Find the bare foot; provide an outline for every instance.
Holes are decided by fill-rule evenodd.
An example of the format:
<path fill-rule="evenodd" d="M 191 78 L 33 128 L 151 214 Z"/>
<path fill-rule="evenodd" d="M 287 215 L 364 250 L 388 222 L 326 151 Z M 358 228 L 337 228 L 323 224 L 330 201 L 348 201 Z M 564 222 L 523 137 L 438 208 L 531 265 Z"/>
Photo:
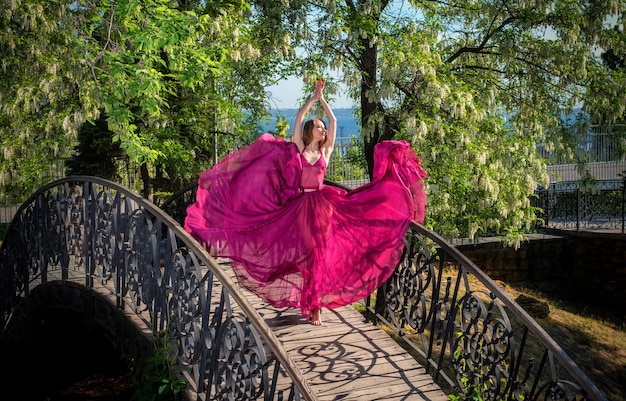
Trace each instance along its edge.
<path fill-rule="evenodd" d="M 311 310 L 311 324 L 313 325 L 320 326 L 322 325 L 321 318 L 321 310 L 322 309 L 319 308 Z"/>

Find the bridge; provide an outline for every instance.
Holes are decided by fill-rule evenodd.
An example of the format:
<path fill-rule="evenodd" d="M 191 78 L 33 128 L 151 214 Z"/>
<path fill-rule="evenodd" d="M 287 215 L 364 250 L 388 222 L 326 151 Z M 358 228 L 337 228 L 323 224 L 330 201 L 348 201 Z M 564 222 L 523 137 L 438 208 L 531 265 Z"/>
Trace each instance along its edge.
<path fill-rule="evenodd" d="M 402 260 L 392 276 L 376 293 L 359 303 L 323 313 L 324 327 L 303 324 L 298 310 L 275 309 L 238 287 L 227 260 L 215 259 L 181 227 L 186 208 L 195 198 L 195 186 L 185 188 L 159 207 L 119 185 L 93 176 L 68 177 L 45 185 L 24 202 L 13 219 L 0 249 L 0 352 L 29 346 L 27 333 L 37 324 L 29 316 L 70 310 L 112 336 L 140 358 L 153 355 L 155 338 L 165 341 L 185 383 L 184 398 L 190 400 L 236 399 L 291 400 L 533 400 L 546 399 L 607 401 L 605 397 L 574 362 L 522 308 L 459 251 L 435 233 L 414 222 L 410 226 Z"/>

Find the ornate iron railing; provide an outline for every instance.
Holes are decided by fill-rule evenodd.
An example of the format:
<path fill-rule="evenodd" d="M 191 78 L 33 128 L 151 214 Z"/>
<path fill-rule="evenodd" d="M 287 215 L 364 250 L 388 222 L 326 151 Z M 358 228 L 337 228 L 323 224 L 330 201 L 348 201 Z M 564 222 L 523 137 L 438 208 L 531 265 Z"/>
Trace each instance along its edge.
<path fill-rule="evenodd" d="M 581 181 L 560 182 L 552 185 L 548 188 L 535 191 L 537 198 L 533 200 L 534 204 L 540 208 L 542 212 L 538 215 L 542 220 L 542 227 L 558 229 L 572 229 L 579 230 L 584 229 L 595 230 L 599 229 L 619 231 L 626 234 L 626 178 L 622 180 L 611 180 L 597 181 L 590 187 L 584 187 Z"/>
<path fill-rule="evenodd" d="M 373 296 L 365 302 L 368 317 L 375 322 L 382 322 L 394 331 L 447 393 L 456 395 L 462 400 L 585 400 L 606 401 L 605 397 L 557 343 L 499 286 L 457 249 L 436 234 L 413 222 L 407 235 L 407 244 L 402 260 L 393 275 L 378 293 L 379 299 L 384 297 L 384 304 L 377 307 Z"/>
<path fill-rule="evenodd" d="M 0 250 L 0 337 L 4 333 L 15 309 L 33 287 L 53 279 L 78 280 L 91 289 L 95 283 L 110 289 L 119 309 L 129 308 L 142 315 L 153 334 L 166 333 L 172 344 L 176 359 L 188 383 L 187 393 L 198 399 L 300 399 L 315 400 L 306 382 L 272 331 L 217 262 L 171 217 L 147 200 L 114 183 L 94 177 L 77 176 L 59 180 L 43 187 L 22 204 L 11 224 Z"/>

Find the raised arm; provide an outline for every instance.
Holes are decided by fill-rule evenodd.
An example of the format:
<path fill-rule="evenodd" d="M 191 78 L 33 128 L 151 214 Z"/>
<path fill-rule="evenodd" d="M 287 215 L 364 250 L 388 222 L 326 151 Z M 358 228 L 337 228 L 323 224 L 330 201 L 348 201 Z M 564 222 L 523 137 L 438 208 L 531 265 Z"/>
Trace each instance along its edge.
<path fill-rule="evenodd" d="M 318 80 L 316 84 L 316 89 L 311 97 L 302 107 L 296 114 L 295 123 L 292 140 L 297 146 L 300 152 L 302 152 L 305 146 L 302 137 L 302 132 L 304 120 L 304 117 L 315 103 L 322 96 L 323 81 Z M 322 82 L 321 87 L 320 82 Z"/>
<path fill-rule="evenodd" d="M 328 125 L 326 135 L 326 139 L 320 150 L 324 156 L 327 161 L 329 160 L 334 148 L 336 139 L 337 124 L 337 120 L 334 114 L 330 108 L 324 97 L 322 92 L 320 90 L 320 95 L 319 100 L 328 121 Z"/>

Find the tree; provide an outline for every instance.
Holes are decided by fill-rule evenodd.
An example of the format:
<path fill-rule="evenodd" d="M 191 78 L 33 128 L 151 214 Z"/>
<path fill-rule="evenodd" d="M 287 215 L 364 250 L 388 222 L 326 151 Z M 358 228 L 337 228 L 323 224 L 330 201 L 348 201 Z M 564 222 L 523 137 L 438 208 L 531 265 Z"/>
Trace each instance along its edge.
<path fill-rule="evenodd" d="M 273 52 L 262 52 L 253 45 L 255 39 L 245 22 L 250 13 L 249 3 L 240 0 L 204 1 L 135 0 L 55 1 L 0 0 L 1 47 L 3 76 L 0 85 L 0 140 L 5 151 L 0 157 L 0 174 L 26 196 L 32 187 L 47 180 L 41 173 L 49 160 L 62 156 L 78 142 L 77 134 L 83 126 L 105 118 L 113 139 L 131 160 L 141 166 L 144 182 L 143 194 L 148 197 L 153 190 L 172 190 L 194 179 L 198 170 L 209 166 L 220 144 L 222 153 L 250 140 L 264 111 L 266 75 L 271 76 Z M 217 136 L 216 131 L 230 134 Z"/>
<path fill-rule="evenodd" d="M 622 101 L 613 102 L 611 98 L 623 99 L 626 92 L 626 32 L 624 28 L 624 19 L 622 16 L 621 24 L 614 25 L 613 30 L 607 32 L 607 36 L 611 39 L 605 42 L 603 46 L 606 50 L 601 54 L 601 58 L 604 64 L 609 70 L 604 80 L 596 80 L 590 89 L 596 91 L 595 96 L 599 97 L 604 96 L 605 100 L 600 106 L 597 113 L 601 114 L 608 107 L 610 111 L 609 114 L 611 119 L 624 123 L 626 112 L 626 107 Z"/>
<path fill-rule="evenodd" d="M 610 122 L 618 118 L 625 104 L 623 75 L 610 78 L 595 51 L 596 47 L 609 48 L 617 41 L 607 20 L 620 16 L 625 6 L 624 0 L 598 1 L 555 0 L 551 1 L 470 0 L 430 1 L 347 0 L 343 1 L 299 2 L 301 16 L 296 22 L 282 21 L 290 28 L 293 45 L 308 53 L 300 61 L 305 81 L 312 82 L 316 75 L 328 68 L 341 70 L 344 82 L 359 105 L 365 154 L 371 171 L 374 144 L 387 139 L 409 139 L 429 172 L 428 186 L 429 202 L 426 225 L 449 237 L 466 236 L 503 235 L 508 244 L 518 245 L 536 220 L 535 209 L 529 200 L 538 184 L 547 186 L 549 179 L 544 161 L 537 151 L 538 144 L 548 150 L 570 149 L 577 144 L 585 127 L 581 120 L 568 126 L 562 117 L 575 112 L 580 107 L 595 120 Z"/>
<path fill-rule="evenodd" d="M 408 139 L 429 171 L 427 225 L 447 237 L 503 235 L 508 244 L 518 244 L 537 219 L 530 198 L 538 184 L 546 186 L 549 180 L 538 146 L 548 151 L 573 151 L 590 122 L 612 123 L 624 115 L 626 80 L 622 69 L 610 71 L 602 63 L 596 49 L 611 49 L 623 57 L 623 38 L 611 26 L 622 25 L 625 0 L 540 0 L 518 1 L 507 0 L 313 1 L 298 0 L 285 2 L 230 0 L 211 1 L 127 0 L 70 1 L 0 0 L 2 75 L 0 82 L 0 140 L 5 151 L 0 157 L 0 177 L 18 191 L 39 180 L 45 164 L 75 146 L 79 127 L 104 117 L 116 143 L 143 168 L 146 197 L 152 187 L 164 191 L 188 181 L 222 154 L 253 140 L 267 99 L 263 89 L 282 77 L 299 73 L 311 84 L 329 69 L 340 70 L 353 98 L 358 101 L 364 152 L 371 172 L 374 145 L 384 139 Z M 580 109 L 590 118 L 569 123 L 562 118 Z"/>
<path fill-rule="evenodd" d="M 85 124 L 79 129 L 78 136 L 78 144 L 70 158 L 65 162 L 68 175 L 88 175 L 100 177 L 114 181 L 119 177 L 117 159 L 121 159 L 123 156 L 119 143 L 113 143 L 111 138 L 113 133 L 108 130 L 107 124 L 104 118 L 100 118 L 93 124 Z"/>

